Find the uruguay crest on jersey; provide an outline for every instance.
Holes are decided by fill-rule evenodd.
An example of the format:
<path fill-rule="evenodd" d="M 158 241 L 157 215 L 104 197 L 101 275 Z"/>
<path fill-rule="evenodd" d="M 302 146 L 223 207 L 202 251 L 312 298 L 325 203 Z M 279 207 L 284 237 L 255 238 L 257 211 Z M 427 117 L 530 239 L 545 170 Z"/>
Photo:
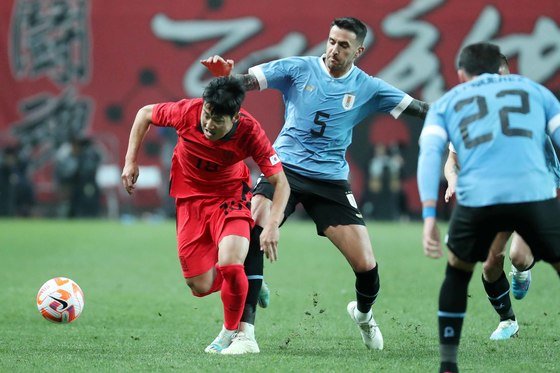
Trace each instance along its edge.
<path fill-rule="evenodd" d="M 377 78 L 370 76 L 354 65 L 343 77 L 335 78 L 331 76 L 322 58 L 317 56 L 305 56 L 301 57 L 290 57 L 272 61 L 250 68 L 249 73 L 257 77 L 260 89 L 269 88 L 279 90 L 282 94 L 286 109 L 285 114 L 285 123 L 273 146 L 283 164 L 297 171 L 302 176 L 325 180 L 347 180 L 349 173 L 349 166 L 345 157 L 346 151 L 351 142 L 353 128 L 370 114 L 377 112 L 386 112 L 398 117 L 412 99 L 400 90 Z M 399 105 L 407 97 L 402 109 Z"/>
<path fill-rule="evenodd" d="M 346 95 L 345 93 L 343 100 L 342 105 L 345 110 L 349 110 L 353 108 L 356 96 L 352 94 L 347 93 Z"/>

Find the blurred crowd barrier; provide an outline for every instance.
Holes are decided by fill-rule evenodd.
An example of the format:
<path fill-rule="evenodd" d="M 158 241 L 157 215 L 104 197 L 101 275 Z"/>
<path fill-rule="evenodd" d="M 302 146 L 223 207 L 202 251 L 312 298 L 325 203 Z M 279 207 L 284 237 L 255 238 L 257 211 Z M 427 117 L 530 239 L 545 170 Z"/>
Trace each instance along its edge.
<path fill-rule="evenodd" d="M 510 61 L 510 69 L 541 83 L 560 95 L 560 14 L 557 0 L 515 1 L 470 0 L 467 6 L 458 6 L 457 0 L 360 0 L 305 2 L 297 0 L 263 1 L 193 0 L 188 1 L 108 0 L 4 0 L 0 2 L 0 40 L 2 89 L 0 93 L 0 216 L 94 217 L 167 216 L 173 214 L 173 202 L 167 195 L 169 163 L 175 139 L 173 131 L 154 129 L 149 132 L 139 155 L 142 167 L 137 194 L 131 198 L 120 188 L 120 175 L 131 125 L 139 108 L 147 104 L 200 96 L 211 76 L 198 61 L 216 54 L 235 60 L 234 73 L 246 73 L 249 67 L 269 60 L 298 55 L 320 55 L 324 53 L 331 22 L 336 17 L 357 16 L 369 26 L 364 51 L 357 63 L 363 70 L 426 102 L 432 102 L 457 83 L 455 64 L 461 46 L 478 41 L 488 41 L 498 44 Z M 416 182 L 416 169 L 421 121 L 403 117 L 396 120 L 386 114 L 364 119 L 354 130 L 353 143 L 347 155 L 351 170 L 350 180 L 357 201 L 368 218 L 393 220 L 417 218 L 421 211 Z M 248 93 L 244 107 L 261 122 L 272 141 L 283 125 L 284 108 L 282 96 L 277 92 Z M 451 207 L 442 203 L 439 207 L 443 216 Z"/>

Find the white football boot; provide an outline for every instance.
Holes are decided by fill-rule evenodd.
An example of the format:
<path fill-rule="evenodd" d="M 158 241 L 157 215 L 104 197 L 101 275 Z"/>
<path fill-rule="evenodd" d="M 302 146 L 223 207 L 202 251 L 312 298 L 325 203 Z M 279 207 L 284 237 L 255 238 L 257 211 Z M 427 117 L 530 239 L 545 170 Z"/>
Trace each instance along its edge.
<path fill-rule="evenodd" d="M 229 347 L 225 348 L 221 351 L 221 354 L 228 355 L 237 355 L 251 353 L 259 353 L 260 351 L 259 347 L 254 337 L 252 338 L 242 331 L 239 331 L 233 339 Z"/>
<path fill-rule="evenodd" d="M 207 353 L 221 353 L 223 349 L 227 348 L 232 342 L 236 334 L 236 331 L 227 330 L 224 326 L 218 336 L 214 340 L 211 344 L 206 347 L 204 351 Z"/>
<path fill-rule="evenodd" d="M 383 350 L 383 338 L 380 330 L 374 319 L 372 314 L 368 321 L 363 322 L 359 322 L 356 317 L 357 307 L 357 301 L 352 301 L 348 304 L 347 309 L 348 313 L 352 319 L 358 326 L 364 343 L 368 349 Z"/>
<path fill-rule="evenodd" d="M 518 336 L 519 326 L 517 320 L 505 320 L 500 322 L 496 330 L 491 334 L 490 339 L 493 340 L 506 340 Z"/>

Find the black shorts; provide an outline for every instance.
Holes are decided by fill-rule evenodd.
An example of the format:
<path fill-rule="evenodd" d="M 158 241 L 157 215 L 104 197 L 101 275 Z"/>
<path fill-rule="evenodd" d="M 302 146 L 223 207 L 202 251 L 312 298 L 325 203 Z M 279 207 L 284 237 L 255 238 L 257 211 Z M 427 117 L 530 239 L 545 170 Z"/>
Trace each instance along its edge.
<path fill-rule="evenodd" d="M 543 260 L 550 263 L 560 262 L 560 203 L 556 198 L 542 201 L 510 204 L 503 204 L 481 207 L 468 207 L 457 205 L 452 214 L 447 240 L 447 246 L 457 257 L 469 263 L 482 262 L 486 260 L 489 249 L 497 233 L 505 231 L 516 231 L 525 241 L 529 246 L 536 260 Z"/>
<path fill-rule="evenodd" d="M 324 236 L 324 231 L 330 226 L 358 224 L 356 225 L 365 225 L 362 215 L 358 208 L 348 182 L 343 180 L 339 181 L 329 181 L 313 179 L 302 176 L 284 167 L 284 170 L 291 189 L 291 193 L 284 214 L 284 221 L 294 212 L 297 205 L 301 203 L 307 213 L 315 223 L 318 235 Z M 254 195 L 260 194 L 271 200 L 274 193 L 274 188 L 262 174 L 257 181 L 253 191 Z"/>

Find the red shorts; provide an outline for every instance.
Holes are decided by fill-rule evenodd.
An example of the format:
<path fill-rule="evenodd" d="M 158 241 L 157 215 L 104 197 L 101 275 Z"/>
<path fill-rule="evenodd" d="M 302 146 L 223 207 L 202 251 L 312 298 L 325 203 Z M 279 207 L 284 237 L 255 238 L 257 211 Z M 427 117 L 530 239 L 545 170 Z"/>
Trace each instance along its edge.
<path fill-rule="evenodd" d="M 222 238 L 229 235 L 235 235 L 250 238 L 250 230 L 253 224 L 250 208 L 246 201 L 231 199 L 224 199 L 224 197 L 207 197 L 203 198 L 176 198 L 176 219 L 178 254 L 184 277 L 189 278 L 197 276 L 210 270 L 218 261 L 218 245 Z"/>

